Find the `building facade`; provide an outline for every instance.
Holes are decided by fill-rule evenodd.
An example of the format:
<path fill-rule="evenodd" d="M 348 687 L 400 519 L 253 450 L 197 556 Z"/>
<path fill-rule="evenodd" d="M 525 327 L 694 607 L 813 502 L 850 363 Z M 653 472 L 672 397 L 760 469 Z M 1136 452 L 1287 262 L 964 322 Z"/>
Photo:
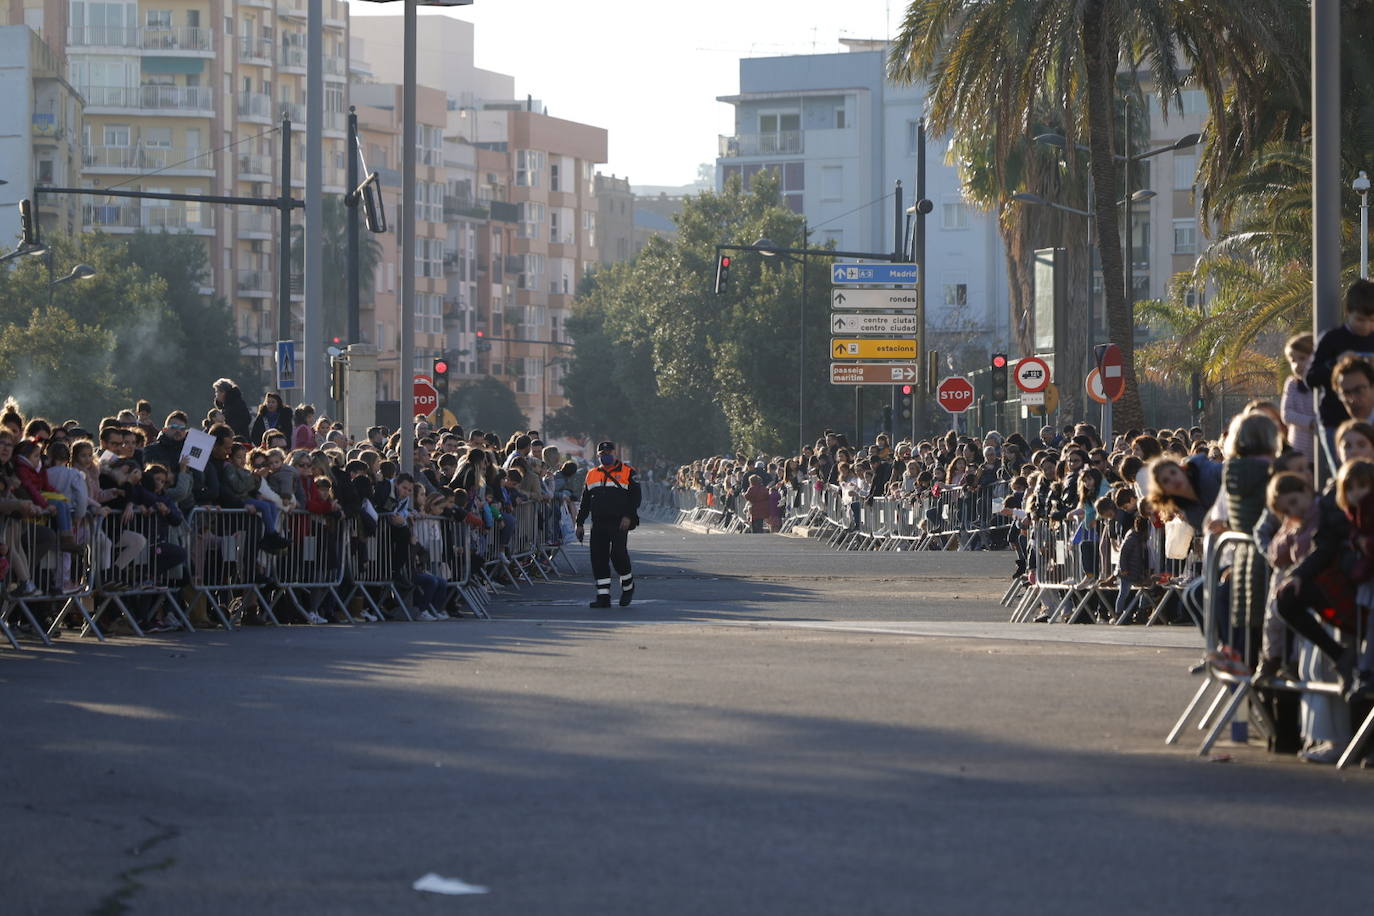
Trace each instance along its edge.
<path fill-rule="evenodd" d="M 736 175 L 746 182 L 765 169 L 778 174 L 784 204 L 806 217 L 811 245 L 878 253 L 896 251 L 893 190 L 898 179 L 903 183 L 903 207 L 915 200 L 919 121 L 925 104 L 923 86 L 897 86 L 885 80 L 886 42 L 845 40 L 843 53 L 741 59 L 739 92 L 718 99 L 735 108 L 735 134 L 720 139 L 716 187 Z M 969 361 L 982 352 L 976 365 L 955 367 L 961 372 L 981 367 L 988 351 L 1005 346 L 1009 339 L 1009 304 L 1001 242 L 994 215 L 977 212 L 964 200 L 957 170 L 945 161 L 947 138 L 928 136 L 926 143 L 926 189 L 935 209 L 927 218 L 926 304 L 927 346 L 958 350 Z"/>

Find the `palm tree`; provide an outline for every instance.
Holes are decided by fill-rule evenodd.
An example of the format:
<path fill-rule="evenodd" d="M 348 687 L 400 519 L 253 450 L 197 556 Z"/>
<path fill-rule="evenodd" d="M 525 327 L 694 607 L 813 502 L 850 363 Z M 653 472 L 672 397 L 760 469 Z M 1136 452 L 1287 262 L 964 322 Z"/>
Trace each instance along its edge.
<path fill-rule="evenodd" d="M 1124 290 L 1124 268 L 1118 222 L 1119 176 L 1116 133 L 1116 77 L 1124 59 L 1146 61 L 1165 109 L 1186 84 L 1202 87 L 1213 110 L 1219 110 L 1226 92 L 1250 93 L 1265 62 L 1284 53 L 1287 25 L 1303 6 L 1295 0 L 1251 0 L 1202 4 L 1162 0 L 912 0 L 889 58 L 894 79 L 930 81 L 931 120 L 959 134 L 1002 131 L 1006 145 L 1023 135 L 1039 95 L 1048 91 L 1052 107 L 1079 115 L 1066 121 L 1066 149 L 1073 165 L 1075 144 L 1086 138 L 1094 192 L 1090 202 L 1104 283 L 1108 337 L 1122 349 L 1126 362 L 1127 392 L 1117 408 L 1121 426 L 1144 425 L 1134 364 L 1134 318 Z"/>
<path fill-rule="evenodd" d="M 350 265 L 348 254 L 348 209 L 341 195 L 325 195 L 322 200 L 324 233 L 323 248 L 324 331 L 326 340 L 347 335 L 347 278 Z M 360 234 L 359 257 L 358 261 L 360 298 L 364 302 L 371 298 L 376 268 L 382 257 L 382 246 L 365 228 Z M 304 261 L 304 234 L 302 224 L 294 224 L 291 254 L 293 272 L 302 273 Z"/>

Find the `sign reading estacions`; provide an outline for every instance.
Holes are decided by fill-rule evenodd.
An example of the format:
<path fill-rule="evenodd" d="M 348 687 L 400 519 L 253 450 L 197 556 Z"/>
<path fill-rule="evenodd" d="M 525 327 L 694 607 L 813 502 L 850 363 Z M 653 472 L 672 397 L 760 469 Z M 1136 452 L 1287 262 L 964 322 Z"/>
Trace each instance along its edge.
<path fill-rule="evenodd" d="M 919 354 L 916 339 L 878 338 L 861 338 L 855 339 L 831 338 L 831 356 L 836 359 L 877 359 L 890 361 L 917 358 Z"/>

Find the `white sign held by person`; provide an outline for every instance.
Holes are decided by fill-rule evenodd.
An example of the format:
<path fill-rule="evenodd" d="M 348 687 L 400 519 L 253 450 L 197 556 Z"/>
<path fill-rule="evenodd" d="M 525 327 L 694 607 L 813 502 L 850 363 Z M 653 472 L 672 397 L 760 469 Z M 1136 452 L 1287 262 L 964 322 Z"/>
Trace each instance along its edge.
<path fill-rule="evenodd" d="M 188 431 L 183 445 L 182 456 L 188 460 L 188 466 L 192 469 L 203 472 L 207 464 L 216 441 L 214 437 L 205 432 L 193 429 Z"/>

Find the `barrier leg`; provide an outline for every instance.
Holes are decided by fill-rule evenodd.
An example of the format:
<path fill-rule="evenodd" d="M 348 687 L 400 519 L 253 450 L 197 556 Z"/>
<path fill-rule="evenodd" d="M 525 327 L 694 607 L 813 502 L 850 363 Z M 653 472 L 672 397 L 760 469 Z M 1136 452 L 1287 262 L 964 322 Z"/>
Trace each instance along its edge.
<path fill-rule="evenodd" d="M 1365 745 L 1374 732 L 1374 710 L 1371 710 L 1354 736 L 1348 744 L 1337 763 L 1337 769 L 1343 769 L 1360 756 Z"/>
<path fill-rule="evenodd" d="M 1229 685 L 1222 683 L 1216 695 L 1196 727 L 1200 731 L 1204 731 L 1208 726 L 1223 701 L 1229 692 Z"/>
<path fill-rule="evenodd" d="M 20 650 L 21 647 L 11 629 L 7 619 L 11 609 L 0 604 L 0 636 L 2 634 L 15 650 Z"/>
<path fill-rule="evenodd" d="M 1172 745 L 1176 743 L 1180 735 L 1212 684 L 1210 678 L 1205 678 L 1182 714 L 1166 737 L 1166 745 Z"/>
<path fill-rule="evenodd" d="M 32 611 L 27 600 L 19 599 L 15 603 L 20 612 L 24 615 L 34 633 L 39 637 L 46 647 L 52 647 L 52 642 L 46 630 L 40 625 L 36 616 Z"/>
<path fill-rule="evenodd" d="M 1251 683 L 1247 679 L 1237 684 L 1230 701 L 1226 705 L 1212 729 L 1206 737 L 1198 752 L 1198 756 L 1206 756 L 1220 736 L 1222 731 L 1235 715 L 1242 701 L 1249 695 Z"/>

